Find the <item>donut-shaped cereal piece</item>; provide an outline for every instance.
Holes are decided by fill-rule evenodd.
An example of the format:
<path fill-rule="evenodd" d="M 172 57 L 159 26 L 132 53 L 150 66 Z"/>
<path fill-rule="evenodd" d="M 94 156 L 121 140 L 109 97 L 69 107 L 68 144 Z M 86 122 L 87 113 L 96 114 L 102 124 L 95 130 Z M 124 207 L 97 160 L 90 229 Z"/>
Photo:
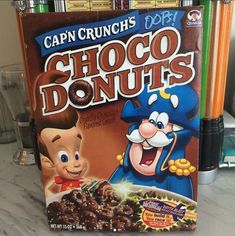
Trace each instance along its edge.
<path fill-rule="evenodd" d="M 70 100 L 74 105 L 79 106 L 84 106 L 88 105 L 91 101 L 93 97 L 93 89 L 91 85 L 86 81 L 82 80 L 78 80 L 74 82 L 73 82 L 69 88 L 69 96 Z M 79 90 L 84 92 L 85 95 L 82 97 L 78 96 L 77 92 L 79 91 Z"/>

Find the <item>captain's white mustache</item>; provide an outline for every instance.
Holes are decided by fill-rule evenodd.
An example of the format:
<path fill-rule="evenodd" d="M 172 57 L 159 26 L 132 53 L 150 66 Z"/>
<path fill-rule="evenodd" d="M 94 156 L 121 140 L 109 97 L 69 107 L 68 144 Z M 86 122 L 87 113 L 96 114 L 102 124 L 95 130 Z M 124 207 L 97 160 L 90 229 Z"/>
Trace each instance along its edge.
<path fill-rule="evenodd" d="M 139 132 L 138 129 L 136 129 L 132 131 L 130 135 L 127 134 L 126 136 L 128 139 L 130 141 L 134 143 L 141 143 L 145 141 L 145 140 L 147 141 L 149 145 L 156 147 L 162 147 L 166 146 L 171 143 L 173 139 L 171 138 L 170 140 L 166 135 L 166 134 L 161 131 L 159 131 L 152 137 L 148 139 L 143 138 Z"/>

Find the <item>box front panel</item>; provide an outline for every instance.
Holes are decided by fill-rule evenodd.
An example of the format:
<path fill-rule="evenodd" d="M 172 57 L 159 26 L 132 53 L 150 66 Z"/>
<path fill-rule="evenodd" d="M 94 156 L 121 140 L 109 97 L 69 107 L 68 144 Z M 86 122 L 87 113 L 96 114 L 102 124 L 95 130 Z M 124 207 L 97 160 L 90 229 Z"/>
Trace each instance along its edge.
<path fill-rule="evenodd" d="M 124 232 L 129 231 L 143 232 L 156 231 L 192 230 L 196 227 L 198 140 L 199 121 L 198 112 L 200 85 L 201 35 L 202 22 L 200 6 L 194 8 L 173 8 L 132 11 L 116 11 L 38 14 L 24 14 L 21 19 L 22 23 L 29 76 L 27 82 L 30 89 L 31 109 L 37 126 L 38 144 L 42 167 L 42 172 L 50 229 Z"/>

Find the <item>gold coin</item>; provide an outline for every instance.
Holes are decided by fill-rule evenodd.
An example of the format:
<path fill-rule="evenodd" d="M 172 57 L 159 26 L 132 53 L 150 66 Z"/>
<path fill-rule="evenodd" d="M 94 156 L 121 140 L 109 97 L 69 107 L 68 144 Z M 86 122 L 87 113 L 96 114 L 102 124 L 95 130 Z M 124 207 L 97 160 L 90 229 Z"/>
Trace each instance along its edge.
<path fill-rule="evenodd" d="M 186 164 L 187 162 L 187 160 L 185 159 L 180 159 L 180 163 L 182 164 Z"/>
<path fill-rule="evenodd" d="M 185 176 L 189 176 L 190 175 L 190 171 L 188 169 L 184 169 L 183 172 L 184 177 Z"/>
<path fill-rule="evenodd" d="M 183 170 L 182 169 L 178 169 L 177 168 L 176 173 L 178 176 L 182 176 L 183 174 Z"/>
<path fill-rule="evenodd" d="M 118 161 L 121 161 L 123 159 L 122 155 L 119 155 L 116 157 Z"/>
<path fill-rule="evenodd" d="M 184 165 L 181 161 L 183 160 L 181 158 L 180 160 L 176 160 L 175 163 L 176 167 L 180 168 L 181 169 L 188 169 L 191 165 L 191 163 L 190 162 L 186 160 L 186 162 Z"/>
<path fill-rule="evenodd" d="M 169 166 L 174 165 L 174 160 L 170 160 L 169 162 L 168 160 L 168 165 L 171 165 Z"/>
<path fill-rule="evenodd" d="M 171 166 L 170 166 L 169 170 L 170 172 L 175 173 L 177 169 L 177 167 L 173 165 Z"/>
<path fill-rule="evenodd" d="M 189 171 L 192 173 L 196 171 L 196 168 L 195 167 L 191 165 L 189 168 Z"/>

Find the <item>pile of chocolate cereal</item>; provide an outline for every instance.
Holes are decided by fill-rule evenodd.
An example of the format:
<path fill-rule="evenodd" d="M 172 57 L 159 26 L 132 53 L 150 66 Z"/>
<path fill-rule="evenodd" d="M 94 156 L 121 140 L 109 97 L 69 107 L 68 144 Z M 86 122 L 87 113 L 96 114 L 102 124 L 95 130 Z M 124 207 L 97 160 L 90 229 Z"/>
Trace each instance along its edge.
<path fill-rule="evenodd" d="M 105 185 L 101 184 L 99 186 L 95 191 L 86 191 L 82 189 L 75 189 L 64 195 L 60 201 L 55 201 L 49 204 L 47 208 L 48 217 L 50 225 L 63 225 L 72 226 L 71 229 L 80 229 L 84 231 L 102 231 L 125 232 L 135 231 L 136 232 L 150 232 L 155 230 L 143 224 L 141 220 L 141 207 L 139 204 L 139 200 L 146 198 L 158 198 L 156 192 L 150 191 L 144 194 L 140 192 L 133 192 L 128 195 L 128 198 L 124 199 L 124 200 L 114 192 L 111 188 L 107 191 L 103 191 Z M 173 226 L 172 230 L 176 231 L 183 230 L 189 230 L 196 226 L 194 222 L 190 222 L 187 224 L 188 228 L 185 228 L 184 224 L 180 224 L 177 226 Z M 168 231 L 166 228 L 161 231 Z"/>
<path fill-rule="evenodd" d="M 92 194 L 88 192 L 81 190 L 74 189 L 69 193 L 63 196 L 60 202 L 53 202 L 48 205 L 47 209 L 49 221 L 49 224 L 57 224 L 78 225 L 82 226 L 82 230 L 95 231 L 112 231 L 116 232 L 131 231 L 143 231 L 144 227 L 143 227 L 141 222 L 138 222 L 141 211 L 140 207 L 136 201 L 129 199 L 123 201 L 118 195 L 111 191 L 105 194 L 99 189 Z M 136 194 L 140 197 L 140 193 Z"/>

